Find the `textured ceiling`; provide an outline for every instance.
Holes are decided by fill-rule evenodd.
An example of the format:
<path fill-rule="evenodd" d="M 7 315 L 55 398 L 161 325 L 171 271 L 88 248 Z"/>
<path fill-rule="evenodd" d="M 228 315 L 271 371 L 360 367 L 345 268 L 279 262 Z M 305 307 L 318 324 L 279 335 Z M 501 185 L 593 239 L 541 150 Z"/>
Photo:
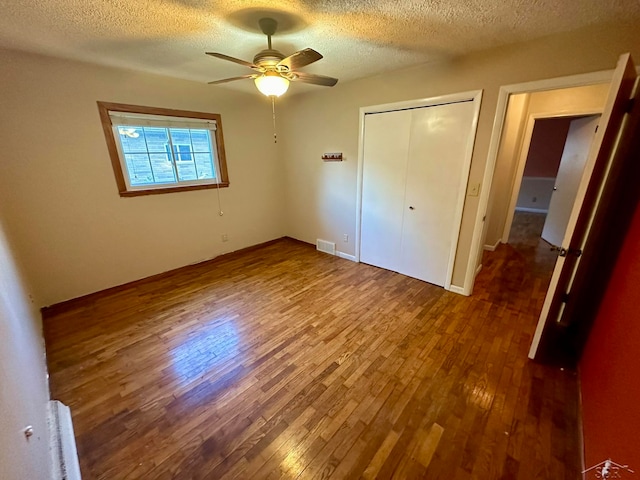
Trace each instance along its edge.
<path fill-rule="evenodd" d="M 640 18 L 640 0 L 356 0 L 226 1 L 202 0 L 0 0 L 0 46 L 146 71 L 203 82 L 252 72 L 244 67 L 203 55 L 205 51 L 216 51 L 251 61 L 256 52 L 266 47 L 266 39 L 257 29 L 257 19 L 267 13 L 280 20 L 282 28 L 273 39 L 274 46 L 286 55 L 308 46 L 324 54 L 324 59 L 303 70 L 333 76 L 343 81 L 472 51 L 534 38 L 597 23 Z M 319 87 L 296 84 L 292 90 L 305 91 Z M 230 85 L 249 88 L 251 83 L 245 80 Z"/>

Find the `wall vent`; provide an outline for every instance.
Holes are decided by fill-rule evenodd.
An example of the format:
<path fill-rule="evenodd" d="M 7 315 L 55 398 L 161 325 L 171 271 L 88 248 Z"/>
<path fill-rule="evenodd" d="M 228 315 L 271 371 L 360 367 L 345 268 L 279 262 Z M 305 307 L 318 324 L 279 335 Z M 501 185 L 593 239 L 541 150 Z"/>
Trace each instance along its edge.
<path fill-rule="evenodd" d="M 317 244 L 316 242 L 317 250 L 319 251 L 333 255 L 337 254 L 336 253 L 336 245 L 334 242 L 330 242 L 325 240 L 317 239 Z"/>

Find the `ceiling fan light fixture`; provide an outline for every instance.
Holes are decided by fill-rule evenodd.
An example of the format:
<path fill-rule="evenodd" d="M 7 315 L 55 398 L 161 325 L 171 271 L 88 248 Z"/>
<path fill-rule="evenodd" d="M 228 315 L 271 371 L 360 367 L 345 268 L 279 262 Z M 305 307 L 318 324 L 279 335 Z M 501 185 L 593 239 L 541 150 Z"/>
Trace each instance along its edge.
<path fill-rule="evenodd" d="M 279 97 L 287 91 L 289 86 L 289 80 L 283 77 L 278 72 L 266 72 L 254 80 L 256 86 L 259 91 L 266 96 L 272 96 Z"/>

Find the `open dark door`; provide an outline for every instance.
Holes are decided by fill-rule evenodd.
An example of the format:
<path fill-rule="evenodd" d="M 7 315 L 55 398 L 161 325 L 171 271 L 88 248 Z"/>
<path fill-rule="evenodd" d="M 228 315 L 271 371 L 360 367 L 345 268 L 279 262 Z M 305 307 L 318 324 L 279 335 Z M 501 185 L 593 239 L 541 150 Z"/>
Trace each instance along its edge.
<path fill-rule="evenodd" d="M 573 290 L 575 280 L 585 280 L 578 276 L 583 258 L 593 258 L 593 252 L 585 251 L 594 243 L 589 241 L 598 233 L 593 220 L 603 217 L 608 204 L 603 195 L 613 178 L 610 174 L 621 170 L 620 164 L 624 161 L 626 152 L 632 140 L 630 112 L 632 103 L 632 95 L 636 81 L 636 70 L 630 55 L 626 54 L 620 57 L 612 79 L 608 98 L 586 162 L 583 175 L 552 277 L 529 353 L 529 358 L 537 360 L 546 360 L 557 346 L 557 341 L 571 321 L 568 315 L 576 310 L 566 308 L 579 292 Z"/>

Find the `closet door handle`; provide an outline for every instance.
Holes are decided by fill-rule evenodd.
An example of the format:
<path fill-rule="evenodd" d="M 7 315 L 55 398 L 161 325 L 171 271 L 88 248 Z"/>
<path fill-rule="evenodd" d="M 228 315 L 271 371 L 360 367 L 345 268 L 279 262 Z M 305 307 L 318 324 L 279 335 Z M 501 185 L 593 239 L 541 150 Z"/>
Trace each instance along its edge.
<path fill-rule="evenodd" d="M 411 210 L 414 210 L 414 207 L 413 206 L 409 206 L 410 211 Z"/>

